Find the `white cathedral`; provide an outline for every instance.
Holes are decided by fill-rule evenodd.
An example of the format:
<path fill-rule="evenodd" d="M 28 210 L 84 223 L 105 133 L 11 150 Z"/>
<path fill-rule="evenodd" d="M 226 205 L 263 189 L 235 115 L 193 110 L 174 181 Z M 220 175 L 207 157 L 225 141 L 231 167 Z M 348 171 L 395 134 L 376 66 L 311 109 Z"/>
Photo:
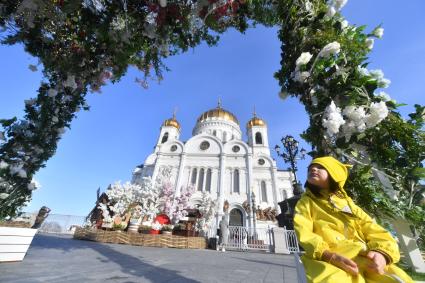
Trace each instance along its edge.
<path fill-rule="evenodd" d="M 133 173 L 133 182 L 139 182 L 141 178 L 150 176 L 154 181 L 163 166 L 171 167 L 171 179 L 175 186 L 178 196 L 182 187 L 192 185 L 196 191 L 191 198 L 191 203 L 195 205 L 200 202 L 203 191 L 209 193 L 211 198 L 217 200 L 218 206 L 216 220 L 217 224 L 224 214 L 228 215 L 229 225 L 251 227 L 277 226 L 277 221 L 258 214 L 258 212 L 269 212 L 273 210 L 276 214 L 280 214 L 279 202 L 293 195 L 292 189 L 293 175 L 290 171 L 277 169 L 276 162 L 270 155 L 267 126 L 266 122 L 255 115 L 246 125 L 248 139 L 246 143 L 242 138 L 242 133 L 238 119 L 230 112 L 223 109 L 219 103 L 217 107 L 203 113 L 198 119 L 192 133 L 192 137 L 185 142 L 180 140 L 180 132 L 181 126 L 175 117 L 165 120 L 161 127 L 158 139 L 153 153 L 148 156 L 142 165 L 137 166 Z M 254 201 L 258 216 L 254 219 L 253 205 Z"/>

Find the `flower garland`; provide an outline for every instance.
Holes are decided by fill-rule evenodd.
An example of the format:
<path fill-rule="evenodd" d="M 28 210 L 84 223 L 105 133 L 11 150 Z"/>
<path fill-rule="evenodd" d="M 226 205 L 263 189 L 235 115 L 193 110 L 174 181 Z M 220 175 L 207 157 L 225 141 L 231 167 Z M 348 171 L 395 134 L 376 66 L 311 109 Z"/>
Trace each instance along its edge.
<path fill-rule="evenodd" d="M 202 42 L 212 45 L 218 42 L 218 35 L 232 26 L 243 32 L 251 24 L 280 25 L 279 39 L 283 42 L 281 68 L 275 75 L 281 86 L 280 97 L 295 96 L 301 101 L 310 117 L 310 126 L 302 135 L 313 147 L 313 155 L 330 154 L 359 161 L 358 164 L 371 164 L 390 177 L 392 186 L 399 194 L 400 203 L 397 209 L 385 209 L 407 217 L 415 223 L 425 223 L 419 216 L 422 208 L 416 201 L 418 183 L 423 176 L 422 167 L 424 147 L 423 122 L 424 107 L 418 105 L 409 120 L 405 120 L 396 112 L 397 104 L 383 91 L 390 83 L 381 70 L 368 70 L 366 59 L 376 40 L 383 37 L 384 31 L 380 25 L 367 34 L 364 27 L 351 26 L 340 12 L 348 0 L 266 1 L 240 0 L 134 1 L 86 0 L 79 2 L 30 0 L 8 1 L 0 5 L 0 37 L 3 44 L 23 44 L 29 53 L 39 58 L 43 71 L 44 79 L 38 91 L 38 96 L 25 102 L 25 116 L 20 121 L 16 118 L 0 120 L 0 218 L 14 215 L 28 201 L 35 186 L 31 185 L 32 177 L 55 152 L 58 141 L 80 109 L 89 110 L 84 97 L 91 92 L 98 92 L 107 81 L 116 82 L 126 73 L 129 64 L 142 70 L 144 77 L 135 81 L 147 88 L 151 79 L 163 80 L 163 59 L 195 47 Z M 366 209 L 379 211 L 372 202 L 377 200 L 381 208 L 389 208 L 391 201 L 377 184 L 367 192 L 375 195 L 362 203 Z M 364 182 L 354 184 L 350 192 L 364 199 Z M 361 180 L 367 180 L 367 165 L 354 170 Z M 148 188 L 154 186 L 152 180 L 146 180 Z M 146 190 L 152 199 L 154 190 Z M 36 70 L 37 66 L 30 65 L 30 70 Z"/>

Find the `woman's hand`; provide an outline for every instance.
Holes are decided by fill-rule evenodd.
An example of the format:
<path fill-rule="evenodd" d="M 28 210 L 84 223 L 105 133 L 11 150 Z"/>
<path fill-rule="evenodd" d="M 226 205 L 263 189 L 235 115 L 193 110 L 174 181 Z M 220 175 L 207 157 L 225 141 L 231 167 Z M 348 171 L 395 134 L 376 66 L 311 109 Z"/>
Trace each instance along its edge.
<path fill-rule="evenodd" d="M 356 263 L 350 259 L 333 252 L 325 251 L 322 256 L 322 260 L 323 260 L 353 275 L 356 275 L 360 272 Z"/>
<path fill-rule="evenodd" d="M 369 251 L 366 256 L 366 257 L 370 259 L 371 261 L 367 266 L 370 271 L 375 272 L 379 274 L 384 274 L 384 269 L 387 263 L 385 257 L 380 253 L 376 251 Z"/>

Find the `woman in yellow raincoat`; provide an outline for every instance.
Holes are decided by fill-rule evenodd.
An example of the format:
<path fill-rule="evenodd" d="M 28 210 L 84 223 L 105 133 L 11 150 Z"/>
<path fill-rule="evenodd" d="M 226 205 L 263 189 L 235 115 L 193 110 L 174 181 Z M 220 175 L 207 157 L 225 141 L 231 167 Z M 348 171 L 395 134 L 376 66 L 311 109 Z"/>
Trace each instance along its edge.
<path fill-rule="evenodd" d="M 314 159 L 308 169 L 308 175 L 306 185 L 306 191 L 296 205 L 294 221 L 294 225 L 299 241 L 305 252 L 302 258 L 308 282 L 334 282 L 338 283 L 353 282 L 414 282 L 408 275 L 394 264 L 399 261 L 400 256 L 397 243 L 390 233 L 376 223 L 359 207 L 347 195 L 344 189 L 344 185 L 348 175 L 348 166 L 341 163 L 333 157 L 328 156 Z"/>

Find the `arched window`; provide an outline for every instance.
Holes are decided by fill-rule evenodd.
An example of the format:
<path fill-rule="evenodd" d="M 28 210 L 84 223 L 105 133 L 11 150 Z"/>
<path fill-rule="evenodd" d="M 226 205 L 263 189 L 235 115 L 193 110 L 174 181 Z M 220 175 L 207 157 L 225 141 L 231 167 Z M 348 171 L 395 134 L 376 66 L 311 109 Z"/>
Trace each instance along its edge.
<path fill-rule="evenodd" d="M 233 176 L 233 192 L 238 193 L 240 192 L 239 183 L 239 170 L 235 170 Z"/>
<path fill-rule="evenodd" d="M 227 140 L 227 132 L 223 132 L 223 142 L 226 142 Z"/>
<path fill-rule="evenodd" d="M 217 131 L 215 130 L 213 130 L 213 135 L 216 136 L 217 136 Z"/>
<path fill-rule="evenodd" d="M 263 144 L 262 136 L 260 132 L 257 132 L 255 135 L 255 143 L 258 144 Z"/>
<path fill-rule="evenodd" d="M 167 142 L 168 138 L 168 134 L 169 135 L 167 131 L 163 136 L 161 142 L 162 143 L 163 143 Z"/>
<path fill-rule="evenodd" d="M 204 169 L 200 169 L 199 176 L 198 185 L 198 189 L 196 190 L 201 191 L 202 191 L 203 187 L 204 175 Z"/>
<path fill-rule="evenodd" d="M 193 168 L 192 173 L 191 180 L 191 184 L 194 186 L 196 184 L 197 174 L 197 169 L 195 168 Z"/>
<path fill-rule="evenodd" d="M 261 198 L 262 202 L 267 202 L 267 190 L 265 181 L 261 181 Z"/>
<path fill-rule="evenodd" d="M 211 185 L 212 171 L 213 170 L 209 169 L 207 171 L 206 181 L 206 185 L 205 190 L 209 192 L 211 191 Z"/>

